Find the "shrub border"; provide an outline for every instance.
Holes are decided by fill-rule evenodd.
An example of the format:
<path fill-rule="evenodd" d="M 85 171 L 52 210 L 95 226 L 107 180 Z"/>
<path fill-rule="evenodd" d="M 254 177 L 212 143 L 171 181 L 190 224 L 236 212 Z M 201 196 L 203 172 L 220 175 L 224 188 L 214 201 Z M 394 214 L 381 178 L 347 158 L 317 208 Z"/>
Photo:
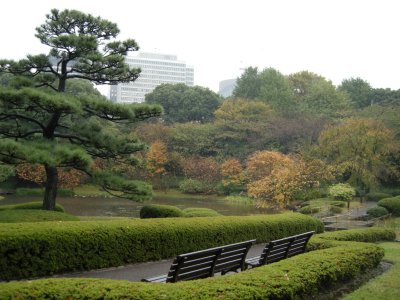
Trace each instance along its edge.
<path fill-rule="evenodd" d="M 320 250 L 308 252 L 276 263 L 253 269 L 230 276 L 223 276 L 172 284 L 154 284 L 103 279 L 52 279 L 7 283 L 2 285 L 0 299 L 34 299 L 38 298 L 57 299 L 190 299 L 308 299 L 315 295 L 320 290 L 332 287 L 338 284 L 349 280 L 369 269 L 376 267 L 383 257 L 384 253 L 383 249 L 376 245 L 368 243 L 338 241 L 333 239 L 342 239 L 353 236 L 360 240 L 362 235 L 366 240 L 383 239 L 391 238 L 395 233 L 390 230 L 364 229 L 364 231 L 349 231 L 341 237 L 339 232 L 333 236 L 329 233 L 316 236 L 311 239 L 311 244 Z"/>

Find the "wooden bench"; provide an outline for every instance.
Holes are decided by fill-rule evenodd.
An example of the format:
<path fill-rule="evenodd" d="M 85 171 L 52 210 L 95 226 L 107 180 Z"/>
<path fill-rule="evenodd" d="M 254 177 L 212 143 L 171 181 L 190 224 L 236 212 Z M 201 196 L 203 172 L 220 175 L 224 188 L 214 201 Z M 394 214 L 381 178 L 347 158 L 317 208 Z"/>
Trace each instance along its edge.
<path fill-rule="evenodd" d="M 276 240 L 271 241 L 266 244 L 261 255 L 254 257 L 246 259 L 245 263 L 246 267 L 257 267 L 265 264 L 269 264 L 301 253 L 305 252 L 306 246 L 314 231 L 310 231 L 298 235 L 287 237 L 282 239 Z"/>
<path fill-rule="evenodd" d="M 141 281 L 150 282 L 158 282 L 165 283 L 204 278 L 214 276 L 214 274 L 220 273 L 223 275 L 230 271 L 245 270 L 246 267 L 245 262 L 246 256 L 250 248 L 255 243 L 256 239 L 242 242 L 204 250 L 178 255 L 174 260 L 169 270 L 168 274 L 161 275 L 144 279 Z"/>

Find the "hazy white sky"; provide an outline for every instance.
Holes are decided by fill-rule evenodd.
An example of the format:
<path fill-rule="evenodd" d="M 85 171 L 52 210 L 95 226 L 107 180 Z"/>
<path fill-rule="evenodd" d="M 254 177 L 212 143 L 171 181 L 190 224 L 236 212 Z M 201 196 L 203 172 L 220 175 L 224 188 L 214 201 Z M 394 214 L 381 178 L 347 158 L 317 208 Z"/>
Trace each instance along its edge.
<path fill-rule="evenodd" d="M 400 16 L 400 1 L 396 0 L 250 0 L 243 1 L 229 0 L 205 0 L 199 1 L 177 0 L 114 0 L 110 1 L 68 0 L 13 0 L 2 2 L 1 7 L 0 27 L 1 37 L 0 58 L 19 59 L 29 54 L 48 53 L 49 49 L 41 44 L 35 36 L 35 28 L 45 22 L 45 16 L 52 8 L 65 9 L 74 9 L 107 19 L 118 24 L 121 31 L 120 39 L 133 38 L 138 42 L 143 51 L 156 51 L 160 53 L 174 54 L 195 68 L 195 84 L 208 87 L 217 92 L 220 80 L 239 77 L 243 67 L 256 66 L 260 69 L 271 66 L 286 75 L 303 70 L 307 70 L 323 76 L 337 85 L 344 79 L 352 77 L 360 77 L 368 82 L 374 87 L 400 89 Z"/>

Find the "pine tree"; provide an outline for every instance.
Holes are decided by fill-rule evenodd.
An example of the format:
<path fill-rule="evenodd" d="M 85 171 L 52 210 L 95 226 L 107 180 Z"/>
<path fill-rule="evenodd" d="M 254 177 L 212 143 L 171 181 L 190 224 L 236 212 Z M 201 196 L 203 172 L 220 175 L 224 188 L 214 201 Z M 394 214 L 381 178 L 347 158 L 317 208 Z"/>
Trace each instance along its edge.
<path fill-rule="evenodd" d="M 0 88 L 0 161 L 6 164 L 35 163 L 43 165 L 46 173 L 45 193 L 43 201 L 43 209 L 53 210 L 55 205 L 58 181 L 57 168 L 63 167 L 74 168 L 90 175 L 92 179 L 110 193 L 136 200 L 147 198 L 151 195 L 151 187 L 143 183 L 125 180 L 108 172 L 98 170 L 92 167 L 92 159 L 99 158 L 119 162 L 129 162 L 134 161 L 132 154 L 143 149 L 144 145 L 136 139 L 123 134 L 122 127 L 161 114 L 161 107 L 154 105 L 126 105 L 109 102 L 103 97 L 71 95 L 65 92 L 69 80 L 76 78 L 86 80 L 95 84 L 114 84 L 133 81 L 139 77 L 140 69 L 130 68 L 125 62 L 124 57 L 130 51 L 139 50 L 137 43 L 131 39 L 120 41 L 115 40 L 119 32 L 117 25 L 109 21 L 74 10 L 59 11 L 54 8 L 46 17 L 46 22 L 36 29 L 36 37 L 44 44 L 51 47 L 49 54 L 29 55 L 20 61 L 0 60 L 0 72 L 8 73 L 31 80 L 20 80 L 16 88 Z"/>

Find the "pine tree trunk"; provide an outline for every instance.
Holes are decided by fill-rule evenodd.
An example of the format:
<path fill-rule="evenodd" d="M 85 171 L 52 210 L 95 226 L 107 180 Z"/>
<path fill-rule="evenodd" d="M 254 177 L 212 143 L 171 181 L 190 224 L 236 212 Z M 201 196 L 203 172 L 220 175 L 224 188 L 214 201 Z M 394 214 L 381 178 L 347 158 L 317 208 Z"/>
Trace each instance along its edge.
<path fill-rule="evenodd" d="M 58 168 L 54 167 L 45 166 L 46 176 L 47 177 L 45 187 L 45 192 L 43 202 L 43 209 L 48 210 L 52 210 L 52 212 L 55 208 L 58 180 L 58 174 L 57 169 Z"/>

